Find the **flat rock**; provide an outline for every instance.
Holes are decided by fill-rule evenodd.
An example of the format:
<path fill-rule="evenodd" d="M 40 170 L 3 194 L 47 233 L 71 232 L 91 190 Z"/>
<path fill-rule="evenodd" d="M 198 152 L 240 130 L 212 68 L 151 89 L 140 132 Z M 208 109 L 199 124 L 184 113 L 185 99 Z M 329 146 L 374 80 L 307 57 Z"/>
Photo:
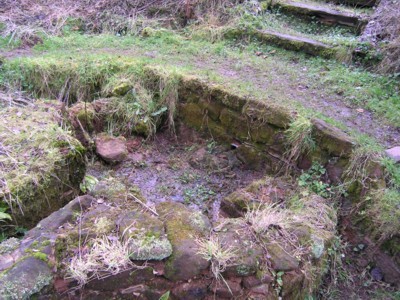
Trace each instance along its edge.
<path fill-rule="evenodd" d="M 177 299 L 188 300 L 198 300 L 203 299 L 206 297 L 207 293 L 207 288 L 209 284 L 207 281 L 195 280 L 196 281 L 187 282 L 175 287 L 172 291 L 172 295 Z"/>
<path fill-rule="evenodd" d="M 265 30 L 261 31 L 257 31 L 258 38 L 262 39 L 261 40 L 275 44 L 287 50 L 297 51 L 301 50 L 308 54 L 318 56 L 326 56 L 331 57 L 333 54 L 333 49 L 331 46 L 309 38 L 301 36 L 297 36 L 281 33 L 275 31 Z"/>
<path fill-rule="evenodd" d="M 314 16 L 318 18 L 328 24 L 338 24 L 353 27 L 359 26 L 364 23 L 360 18 L 354 14 L 346 12 L 335 10 L 317 5 L 307 3 L 303 3 L 290 1 L 281 1 L 276 4 L 281 7 L 282 10 L 295 14 L 302 15 Z"/>
<path fill-rule="evenodd" d="M 31 296 L 36 294 L 51 283 L 53 277 L 50 269 L 47 263 L 41 260 L 30 257 L 19 262 L 11 269 L 4 273 L 0 278 L 0 299 L 31 299 Z"/>
<path fill-rule="evenodd" d="M 128 156 L 128 151 L 126 145 L 126 140 L 123 136 L 117 137 L 112 137 L 105 134 L 102 134 L 97 137 L 95 142 L 96 146 L 96 153 L 104 160 L 109 163 L 118 163 L 124 160 Z"/>
<path fill-rule="evenodd" d="M 398 163 L 400 162 L 400 146 L 395 146 L 397 147 L 394 147 L 385 151 L 386 155 L 393 159 Z"/>
<path fill-rule="evenodd" d="M 338 156 L 348 157 L 351 155 L 355 142 L 350 136 L 339 129 L 329 124 L 322 120 L 318 119 L 312 119 L 313 129 L 314 130 L 318 145 L 322 148 L 328 151 L 331 155 Z"/>

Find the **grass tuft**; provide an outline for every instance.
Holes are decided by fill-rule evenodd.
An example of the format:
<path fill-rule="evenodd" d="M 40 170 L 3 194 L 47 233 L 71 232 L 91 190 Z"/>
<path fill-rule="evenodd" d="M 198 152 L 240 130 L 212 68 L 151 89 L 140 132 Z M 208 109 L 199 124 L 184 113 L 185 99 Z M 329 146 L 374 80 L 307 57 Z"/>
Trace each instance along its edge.
<path fill-rule="evenodd" d="M 221 280 L 225 281 L 222 275 L 228 265 L 230 261 L 236 257 L 236 251 L 231 247 L 227 247 L 223 246 L 218 238 L 214 236 L 211 236 L 210 239 L 197 239 L 196 242 L 198 246 L 198 252 L 196 252 L 206 260 L 211 262 L 211 270 L 216 280 Z"/>
<path fill-rule="evenodd" d="M 384 241 L 400 233 L 400 192 L 397 190 L 389 189 L 373 191 L 367 199 L 369 203 L 367 205 L 366 213 L 368 217 L 371 221 L 371 231 L 377 240 Z"/>
<path fill-rule="evenodd" d="M 105 236 L 99 237 L 92 240 L 92 246 L 89 252 L 85 254 L 80 253 L 80 255 L 73 257 L 67 268 L 67 277 L 65 278 L 76 280 L 79 286 L 83 286 L 93 279 L 96 278 L 100 279 L 111 275 L 115 275 L 119 273 L 134 267 L 134 266 L 129 257 L 130 257 L 129 246 L 130 240 L 120 241 L 117 237 L 113 238 Z"/>
<path fill-rule="evenodd" d="M 287 142 L 289 149 L 286 153 L 287 159 L 290 162 L 296 162 L 302 154 L 306 154 L 314 150 L 316 146 L 315 142 L 312 136 L 312 125 L 311 120 L 301 115 L 299 115 L 296 119 L 292 121 L 289 127 L 285 133 Z"/>

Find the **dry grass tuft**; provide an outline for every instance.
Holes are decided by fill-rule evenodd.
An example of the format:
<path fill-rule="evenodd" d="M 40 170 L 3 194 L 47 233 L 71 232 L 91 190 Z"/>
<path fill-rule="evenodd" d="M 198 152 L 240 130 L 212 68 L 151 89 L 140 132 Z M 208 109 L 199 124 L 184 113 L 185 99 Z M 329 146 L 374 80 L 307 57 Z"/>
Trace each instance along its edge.
<path fill-rule="evenodd" d="M 19 39 L 26 43 L 32 42 L 34 44 L 41 32 L 53 34 L 59 34 L 65 25 L 69 25 L 74 30 L 82 30 L 94 32 L 111 32 L 126 33 L 130 31 L 136 31 L 138 23 L 142 22 L 144 18 L 149 17 L 163 21 L 174 20 L 176 24 L 184 25 L 191 20 L 204 20 L 208 16 L 227 16 L 226 10 L 236 4 L 239 0 L 150 0 L 83 0 L 79 1 L 69 0 L 4 0 L 0 9 L 0 24 L 3 24 L 0 34 L 4 37 L 9 37 L 13 39 Z"/>
<path fill-rule="evenodd" d="M 198 254 L 211 263 L 211 270 L 216 280 L 223 280 L 222 273 L 224 272 L 230 261 L 236 257 L 236 251 L 231 247 L 224 247 L 216 236 L 211 236 L 210 239 L 197 239 L 196 242 L 198 246 Z"/>
<path fill-rule="evenodd" d="M 93 243 L 91 250 L 85 254 L 81 254 L 72 258 L 72 259 L 68 266 L 67 273 L 67 278 L 69 278 L 77 281 L 79 286 L 83 286 L 92 279 L 97 278 L 99 279 L 114 275 L 134 267 L 134 265 L 130 259 L 129 244 L 131 240 L 122 241 L 116 237 L 101 236 L 92 241 Z"/>
<path fill-rule="evenodd" d="M 382 0 L 374 14 L 373 19 L 370 23 L 364 35 L 375 43 L 379 43 L 383 42 L 383 46 L 381 47 L 384 57 L 382 61 L 378 66 L 378 70 L 384 73 L 400 73 L 400 1 L 386 0 Z"/>
<path fill-rule="evenodd" d="M 260 206 L 257 208 L 248 208 L 248 211 L 245 216 L 245 220 L 250 224 L 255 233 L 259 234 L 263 234 L 273 227 L 283 229 L 287 228 L 291 221 L 290 222 L 289 216 L 287 211 L 279 209 L 276 205 L 268 205 L 264 206 Z"/>

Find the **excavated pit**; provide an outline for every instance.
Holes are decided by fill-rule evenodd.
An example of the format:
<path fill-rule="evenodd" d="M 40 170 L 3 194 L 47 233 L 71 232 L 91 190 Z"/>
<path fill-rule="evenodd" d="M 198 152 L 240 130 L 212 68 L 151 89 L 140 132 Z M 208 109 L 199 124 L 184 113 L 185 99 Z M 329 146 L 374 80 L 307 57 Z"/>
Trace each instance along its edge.
<path fill-rule="evenodd" d="M 184 78 L 179 88 L 178 117 L 176 121 L 176 134 L 163 130 L 147 139 L 131 134 L 115 137 L 106 134 L 106 115 L 102 109 L 115 102 L 115 98 L 98 100 L 88 104 L 79 103 L 69 109 L 69 117 L 76 137 L 93 152 L 88 157 L 86 176 L 81 186 L 82 195 L 41 221 L 22 241 L 10 240 L 0 246 L 0 296 L 9 299 L 29 298 L 34 295 L 55 296 L 61 299 L 158 299 L 168 293 L 172 299 L 300 299 L 316 294 L 329 268 L 332 252 L 338 242 L 336 236 L 337 214 L 333 202 L 305 189 L 301 189 L 294 178 L 280 177 L 289 166 L 296 172 L 309 169 L 315 160 L 326 167 L 325 179 L 331 183 L 341 178 L 349 162 L 355 143 L 351 137 L 334 127 L 318 119 L 311 120 L 312 134 L 317 146 L 313 152 L 300 156 L 293 163 L 287 160 L 288 146 L 284 135 L 293 118 L 293 113 L 270 103 L 263 103 L 236 96 L 217 86 L 209 86 L 194 78 Z M 386 256 L 379 268 L 382 278 L 395 285 L 399 272 L 391 257 Z M 370 177 L 373 184 L 380 184 L 384 181 L 378 165 Z M 357 243 L 363 245 L 369 243 L 363 236 Z M 361 191 L 357 190 L 350 195 L 355 199 Z M 380 265 L 373 257 L 368 257 L 374 264 Z M 118 258 L 117 264 L 109 258 Z M 159 74 L 152 73 L 156 79 Z"/>
<path fill-rule="evenodd" d="M 100 159 L 88 166 L 87 174 L 94 176 L 99 180 L 111 176 L 119 181 L 124 183 L 131 187 L 137 187 L 147 201 L 146 205 L 153 206 L 162 202 L 177 202 L 199 211 L 206 213 L 211 220 L 218 221 L 219 210 L 221 200 L 237 189 L 245 187 L 255 180 L 262 178 L 265 174 L 265 169 L 261 164 L 259 170 L 255 170 L 247 166 L 243 158 L 237 150 L 238 145 L 234 143 L 224 145 L 217 142 L 200 134 L 184 125 L 180 125 L 180 134 L 174 136 L 166 132 L 161 132 L 151 139 L 147 141 L 140 137 L 132 138 L 127 140 L 129 154 L 123 162 L 115 166 L 106 165 Z"/>

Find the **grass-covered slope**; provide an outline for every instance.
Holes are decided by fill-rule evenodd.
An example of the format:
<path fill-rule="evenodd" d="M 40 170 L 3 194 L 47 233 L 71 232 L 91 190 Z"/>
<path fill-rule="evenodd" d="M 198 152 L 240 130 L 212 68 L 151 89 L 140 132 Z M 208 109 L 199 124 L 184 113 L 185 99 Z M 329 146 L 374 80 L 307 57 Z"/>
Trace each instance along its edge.
<path fill-rule="evenodd" d="M 339 63 L 318 58 L 311 58 L 258 43 L 232 44 L 228 41 L 209 42 L 205 37 L 210 37 L 210 32 L 196 30 L 183 35 L 163 30 L 155 30 L 147 29 L 142 36 L 119 37 L 110 35 L 87 35 L 73 34 L 62 37 L 49 38 L 36 47 L 35 56 L 27 58 L 20 58 L 5 62 L 4 69 L 3 81 L 37 94 L 61 98 L 66 95 L 73 101 L 104 96 L 103 88 L 117 73 L 124 77 L 126 73 L 135 75 L 134 65 L 157 65 L 176 72 L 188 75 L 195 75 L 203 80 L 229 88 L 233 93 L 275 103 L 280 105 L 297 109 L 301 107 L 307 109 L 314 114 L 323 114 L 356 130 L 373 135 L 380 140 L 385 140 L 384 135 L 390 135 L 393 131 L 385 132 L 379 129 L 382 123 L 398 126 L 400 119 L 398 81 L 392 78 L 377 75 L 355 68 L 348 68 Z M 374 121 L 370 122 L 371 114 L 359 112 L 359 108 L 371 110 Z M 37 57 L 43 51 L 47 51 L 45 55 Z"/>

